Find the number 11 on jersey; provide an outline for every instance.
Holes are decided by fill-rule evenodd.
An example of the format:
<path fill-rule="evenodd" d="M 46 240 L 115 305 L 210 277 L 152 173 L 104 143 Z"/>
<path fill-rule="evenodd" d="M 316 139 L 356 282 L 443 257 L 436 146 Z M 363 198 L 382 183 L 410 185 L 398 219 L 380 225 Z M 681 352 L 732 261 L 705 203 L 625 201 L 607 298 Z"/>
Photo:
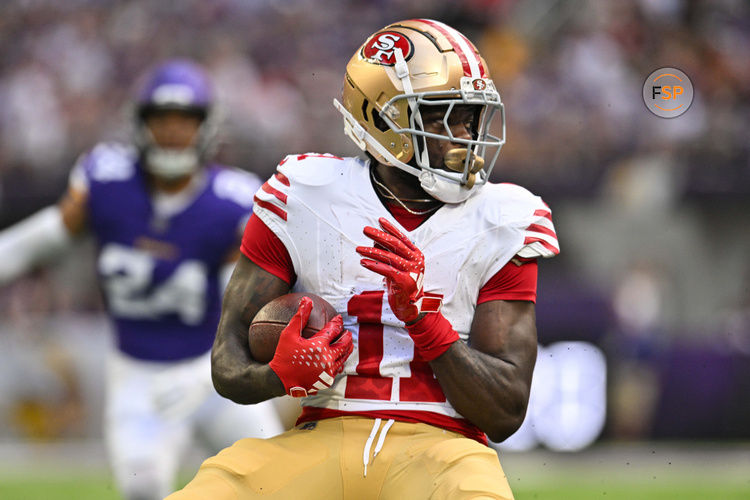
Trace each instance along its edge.
<path fill-rule="evenodd" d="M 384 291 L 365 291 L 352 297 L 346 306 L 349 316 L 358 318 L 359 330 L 357 344 L 359 359 L 356 369 L 356 374 L 347 377 L 346 398 L 405 401 L 445 402 L 445 397 L 428 363 L 422 360 L 414 359 L 414 347 L 410 339 L 396 338 L 391 342 L 384 339 L 384 326 L 382 322 L 383 307 L 388 307 Z M 409 362 L 409 373 L 399 374 L 390 369 L 405 361 Z M 397 384 L 395 392 L 393 383 Z"/>

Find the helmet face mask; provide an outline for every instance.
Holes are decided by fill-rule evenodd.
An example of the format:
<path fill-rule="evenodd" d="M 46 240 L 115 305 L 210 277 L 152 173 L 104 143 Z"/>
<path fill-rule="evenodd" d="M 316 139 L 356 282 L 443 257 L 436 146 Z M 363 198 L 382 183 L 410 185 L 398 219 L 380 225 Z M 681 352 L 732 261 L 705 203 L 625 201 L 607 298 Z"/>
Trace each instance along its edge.
<path fill-rule="evenodd" d="M 404 94 L 392 98 L 381 113 L 382 118 L 395 133 L 411 135 L 414 150 L 413 161 L 420 169 L 445 178 L 449 181 L 472 187 L 475 183 L 484 184 L 489 177 L 504 141 L 504 129 L 500 138 L 489 131 L 498 111 L 504 127 L 504 109 L 497 93 L 483 93 L 478 96 L 452 93 L 428 92 L 411 96 Z M 450 122 L 455 110 L 468 105 L 477 108 L 469 139 L 454 136 Z M 402 127 L 389 118 L 388 109 L 400 100 L 405 100 L 410 98 L 415 99 L 417 112 L 409 114 L 408 127 Z M 447 158 L 430 158 L 426 144 L 427 139 L 445 141 L 457 146 L 454 154 Z M 442 114 L 442 131 L 437 133 L 426 130 L 424 116 L 430 114 L 435 110 Z M 459 165 L 456 160 L 461 160 Z"/>
<path fill-rule="evenodd" d="M 213 109 L 213 92 L 209 81 L 202 69 L 190 61 L 180 60 L 171 60 L 157 67 L 147 78 L 137 97 L 136 104 L 136 123 L 134 140 L 141 152 L 144 168 L 150 173 L 162 179 L 169 181 L 183 178 L 197 171 L 208 156 L 213 153 L 217 129 L 216 121 Z M 183 148 L 169 147 L 158 144 L 148 125 L 149 116 L 174 111 L 197 117 L 200 123 L 191 145 Z"/>
<path fill-rule="evenodd" d="M 335 105 L 344 116 L 345 131 L 359 147 L 372 155 L 378 162 L 400 168 L 418 177 L 427 192 L 446 202 L 460 202 L 488 180 L 505 139 L 504 109 L 499 95 L 485 69 L 486 65 L 474 46 L 456 30 L 436 21 L 420 19 L 392 24 L 371 36 L 349 62 L 342 96 L 343 104 L 335 101 Z M 450 129 L 451 113 L 463 106 L 477 107 L 476 120 L 470 137 L 456 137 Z M 430 158 L 427 141 L 446 141 L 455 147 L 442 158 Z M 427 113 L 434 114 L 437 109 L 444 110 L 442 131 L 426 130 L 423 115 Z M 499 133 L 494 133 L 492 123 L 498 117 L 501 121 Z"/>

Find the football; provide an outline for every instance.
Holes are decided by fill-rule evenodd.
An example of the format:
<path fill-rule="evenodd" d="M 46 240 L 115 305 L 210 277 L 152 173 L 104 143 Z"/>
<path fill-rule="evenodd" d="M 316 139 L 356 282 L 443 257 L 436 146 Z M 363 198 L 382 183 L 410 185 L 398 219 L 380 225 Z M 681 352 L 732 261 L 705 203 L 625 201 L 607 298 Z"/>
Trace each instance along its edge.
<path fill-rule="evenodd" d="M 338 314 L 333 306 L 324 299 L 314 294 L 308 293 L 291 293 L 279 297 L 266 304 L 256 315 L 251 324 L 248 331 L 250 352 L 253 358 L 260 363 L 267 363 L 272 360 L 281 332 L 287 325 L 289 321 L 297 311 L 302 297 L 309 297 L 313 302 L 313 308 L 306 326 L 301 333 L 303 337 L 308 338 L 315 334 L 329 321 Z"/>

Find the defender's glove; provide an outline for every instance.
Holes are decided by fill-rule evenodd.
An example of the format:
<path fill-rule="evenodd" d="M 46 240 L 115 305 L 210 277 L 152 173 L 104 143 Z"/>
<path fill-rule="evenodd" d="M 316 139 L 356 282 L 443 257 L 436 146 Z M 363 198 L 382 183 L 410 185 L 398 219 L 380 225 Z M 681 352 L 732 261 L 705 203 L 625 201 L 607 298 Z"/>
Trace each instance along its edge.
<path fill-rule="evenodd" d="M 311 337 L 306 339 L 301 334 L 314 307 L 311 299 L 302 297 L 298 310 L 281 333 L 274 356 L 269 365 L 279 378 L 284 386 L 286 393 L 294 397 L 302 397 L 314 394 L 319 390 L 330 387 L 336 375 L 342 371 L 347 357 L 351 354 L 353 347 L 351 332 L 345 329 L 342 333 L 343 323 L 341 315 L 334 317 L 319 331 Z"/>
<path fill-rule="evenodd" d="M 425 265 L 423 253 L 404 235 L 384 218 L 379 218 L 381 230 L 369 226 L 364 228 L 364 234 L 374 241 L 376 247 L 357 247 L 356 251 L 366 259 L 361 259 L 361 265 L 370 270 L 384 276 L 388 293 L 389 305 L 395 316 L 404 323 L 422 358 L 429 361 L 436 358 L 448 349 L 459 337 L 450 324 L 439 312 L 443 299 L 437 295 L 425 293 L 423 287 Z"/>

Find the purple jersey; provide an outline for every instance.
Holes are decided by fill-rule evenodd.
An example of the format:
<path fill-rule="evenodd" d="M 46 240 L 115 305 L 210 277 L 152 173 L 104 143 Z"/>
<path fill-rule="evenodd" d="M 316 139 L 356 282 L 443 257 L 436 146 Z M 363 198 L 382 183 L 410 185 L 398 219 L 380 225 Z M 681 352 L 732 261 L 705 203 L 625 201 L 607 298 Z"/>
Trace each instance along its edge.
<path fill-rule="evenodd" d="M 109 312 L 115 324 L 119 349 L 132 357 L 149 360 L 177 360 L 201 355 L 211 349 L 220 313 L 219 272 L 232 250 L 238 248 L 238 235 L 252 208 L 253 196 L 260 184 L 258 178 L 249 173 L 213 165 L 205 169 L 187 191 L 192 191 L 189 196 L 173 200 L 168 211 L 158 205 L 150 194 L 135 150 L 121 145 L 101 144 L 82 160 L 77 169 L 78 180 L 85 182 L 89 192 L 89 222 L 99 244 L 97 267 Z"/>

